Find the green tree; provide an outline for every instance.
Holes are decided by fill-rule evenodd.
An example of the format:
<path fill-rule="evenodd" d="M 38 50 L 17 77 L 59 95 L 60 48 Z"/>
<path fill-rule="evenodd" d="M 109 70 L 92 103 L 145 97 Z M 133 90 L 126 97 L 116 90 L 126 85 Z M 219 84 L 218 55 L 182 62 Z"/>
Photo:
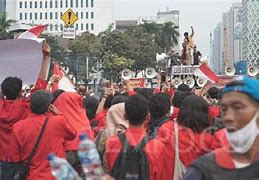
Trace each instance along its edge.
<path fill-rule="evenodd" d="M 3 40 L 10 39 L 14 36 L 12 35 L 14 34 L 7 32 L 7 30 L 11 25 L 12 24 L 16 22 L 15 20 L 10 20 L 12 19 L 7 20 L 7 16 L 6 13 L 1 13 L 0 16 L 0 40 Z"/>
<path fill-rule="evenodd" d="M 175 24 L 171 22 L 168 22 L 164 24 L 163 25 L 161 36 L 161 49 L 162 47 L 165 51 L 165 52 L 171 48 L 172 47 L 178 45 L 178 40 L 179 34 L 178 27 L 173 25 Z"/>

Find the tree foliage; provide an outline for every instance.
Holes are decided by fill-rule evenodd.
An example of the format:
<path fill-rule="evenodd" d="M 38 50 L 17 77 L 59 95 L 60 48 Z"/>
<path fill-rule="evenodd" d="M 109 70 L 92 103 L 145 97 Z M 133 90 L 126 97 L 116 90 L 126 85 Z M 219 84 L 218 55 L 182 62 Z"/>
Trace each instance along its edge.
<path fill-rule="evenodd" d="M 15 20 L 10 20 L 12 19 L 7 20 L 7 16 L 6 13 L 0 13 L 0 40 L 4 40 L 13 38 L 13 33 L 11 33 L 7 32 L 7 30 L 11 25 L 12 24 L 16 22 Z"/>

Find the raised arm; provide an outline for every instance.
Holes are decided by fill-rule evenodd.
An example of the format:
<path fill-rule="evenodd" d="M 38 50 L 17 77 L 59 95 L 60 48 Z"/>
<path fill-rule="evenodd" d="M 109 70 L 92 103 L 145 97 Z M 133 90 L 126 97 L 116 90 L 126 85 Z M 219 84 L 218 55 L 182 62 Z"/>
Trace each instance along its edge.
<path fill-rule="evenodd" d="M 43 57 L 40 71 L 38 78 L 42 80 L 47 80 L 48 75 L 49 71 L 50 61 L 50 46 L 45 42 L 44 41 L 42 48 Z"/>
<path fill-rule="evenodd" d="M 192 32 L 190 36 L 193 37 L 194 35 L 194 30 L 192 25 L 191 28 Z"/>

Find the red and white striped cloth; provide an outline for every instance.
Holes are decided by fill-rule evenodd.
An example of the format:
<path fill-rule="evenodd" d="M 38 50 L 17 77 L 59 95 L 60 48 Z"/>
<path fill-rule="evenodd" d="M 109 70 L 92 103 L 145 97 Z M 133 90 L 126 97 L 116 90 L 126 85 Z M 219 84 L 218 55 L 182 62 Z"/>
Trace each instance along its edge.
<path fill-rule="evenodd" d="M 18 37 L 17 39 L 30 39 L 35 40 L 39 42 L 41 42 L 45 40 L 45 39 L 38 38 L 47 27 L 49 25 L 38 25 L 40 26 L 36 26 L 30 29 L 29 29 L 23 33 L 19 36 Z"/>
<path fill-rule="evenodd" d="M 203 64 L 199 66 L 200 67 L 194 70 L 194 75 L 197 76 L 202 79 L 211 81 L 215 83 L 217 83 L 221 80 L 220 79 L 208 66 L 204 63 Z"/>

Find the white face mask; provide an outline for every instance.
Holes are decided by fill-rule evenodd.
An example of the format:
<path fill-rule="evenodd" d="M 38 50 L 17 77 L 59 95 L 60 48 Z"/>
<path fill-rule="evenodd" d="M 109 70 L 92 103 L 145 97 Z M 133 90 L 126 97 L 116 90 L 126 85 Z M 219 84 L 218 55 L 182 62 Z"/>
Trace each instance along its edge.
<path fill-rule="evenodd" d="M 234 152 L 242 154 L 247 152 L 252 146 L 254 143 L 256 138 L 259 134 L 258 128 L 257 125 L 257 117 L 259 116 L 259 112 L 256 112 L 256 113 L 250 122 L 244 127 L 234 132 L 228 132 L 226 129 L 226 133 L 230 144 Z"/>

